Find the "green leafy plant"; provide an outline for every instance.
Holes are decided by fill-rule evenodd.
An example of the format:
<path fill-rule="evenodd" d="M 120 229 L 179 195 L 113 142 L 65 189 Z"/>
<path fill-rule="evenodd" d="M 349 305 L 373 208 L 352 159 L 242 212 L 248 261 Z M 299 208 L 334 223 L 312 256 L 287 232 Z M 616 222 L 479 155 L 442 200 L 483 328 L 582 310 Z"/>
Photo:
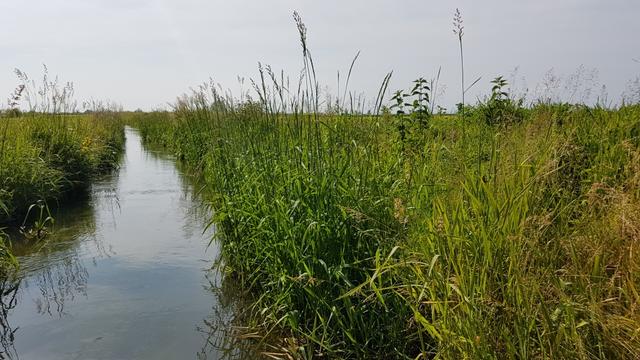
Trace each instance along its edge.
<path fill-rule="evenodd" d="M 512 99 L 506 89 L 508 83 L 501 75 L 491 81 L 492 86 L 490 98 L 484 103 L 478 104 L 478 116 L 486 123 L 490 125 L 503 125 L 516 123 L 522 121 L 526 115 L 523 106 L 523 99 L 516 100 Z"/>
<path fill-rule="evenodd" d="M 49 234 L 48 226 L 53 225 L 55 221 L 51 214 L 49 209 L 45 202 L 40 200 L 36 203 L 31 205 L 28 210 L 22 225 L 20 228 L 20 232 L 26 239 L 40 241 L 44 239 Z M 38 210 L 37 217 L 29 228 L 26 224 L 33 209 Z"/>
<path fill-rule="evenodd" d="M 421 77 L 413 82 L 413 86 L 410 91 L 406 92 L 400 90 L 396 91 L 391 99 L 393 103 L 390 108 L 395 113 L 396 124 L 400 138 L 403 144 L 409 139 L 414 140 L 420 136 L 420 132 L 426 129 L 432 116 L 430 102 L 430 96 L 431 90 L 428 81 Z"/>

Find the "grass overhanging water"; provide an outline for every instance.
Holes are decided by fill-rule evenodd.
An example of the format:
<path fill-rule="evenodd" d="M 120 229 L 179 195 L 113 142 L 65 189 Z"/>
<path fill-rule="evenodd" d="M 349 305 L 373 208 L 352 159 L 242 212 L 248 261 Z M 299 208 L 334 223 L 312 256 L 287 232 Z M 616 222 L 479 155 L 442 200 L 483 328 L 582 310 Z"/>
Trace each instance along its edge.
<path fill-rule="evenodd" d="M 14 228 L 18 227 L 24 238 L 36 241 L 46 236 L 47 229 L 54 220 L 50 215 L 49 210 L 90 186 L 91 181 L 97 176 L 117 167 L 124 144 L 124 130 L 118 114 L 104 111 L 91 114 L 60 114 L 33 112 L 22 114 L 18 112 L 10 112 L 0 115 L 0 224 Z M 1 247 L 4 271 L 8 271 L 17 264 L 11 253 L 8 236 L 4 232 L 0 232 L 3 243 Z"/>
<path fill-rule="evenodd" d="M 205 177 L 214 211 L 227 281 L 238 281 L 254 299 L 245 319 L 259 335 L 276 334 L 282 340 L 264 352 L 272 357 L 387 358 L 636 358 L 640 356 L 639 271 L 637 244 L 640 234 L 639 162 L 640 108 L 637 104 L 615 108 L 542 102 L 526 108 L 503 91 L 504 79 L 495 79 L 490 97 L 475 106 L 465 105 L 465 116 L 435 115 L 426 110 L 421 81 L 403 97 L 419 100 L 400 104 L 403 109 L 370 116 L 361 112 L 325 114 L 318 110 L 316 83 L 302 28 L 306 72 L 296 93 L 267 68 L 255 87 L 260 100 L 238 100 L 220 94 L 215 86 L 205 86 L 180 99 L 173 112 L 134 115 L 128 120 L 138 126 L 146 142 L 164 145 Z"/>
<path fill-rule="evenodd" d="M 541 100 L 527 105 L 507 92 L 504 78 L 493 79 L 488 97 L 472 106 L 463 100 L 467 87 L 462 80 L 458 115 L 434 114 L 436 80 L 417 79 L 408 90 L 395 92 L 389 108 L 382 106 L 391 74 L 386 75 L 370 115 L 353 96 L 340 98 L 325 112 L 320 109 L 320 91 L 301 18 L 295 14 L 303 50 L 303 74 L 295 85 L 266 66 L 259 65 L 260 78 L 253 83 L 257 99 L 225 95 L 211 82 L 178 99 L 172 112 L 122 113 L 123 121 L 139 128 L 146 143 L 164 146 L 204 178 L 221 246 L 221 265 L 226 281 L 238 282 L 247 292 L 250 304 L 242 321 L 250 329 L 241 336 L 266 339 L 264 356 L 287 358 L 430 358 L 453 359 L 531 358 L 640 359 L 640 263 L 637 252 L 640 233 L 640 105 L 590 106 Z M 93 175 L 113 167 L 122 145 L 122 122 L 94 116 L 34 114 L 1 120 L 0 181 L 0 221 L 20 219 L 39 200 L 54 201 L 73 189 L 87 185 Z M 455 23 L 464 80 L 462 16 L 457 11 Z M 4 259 L 11 262 L 10 250 L 3 246 Z"/>

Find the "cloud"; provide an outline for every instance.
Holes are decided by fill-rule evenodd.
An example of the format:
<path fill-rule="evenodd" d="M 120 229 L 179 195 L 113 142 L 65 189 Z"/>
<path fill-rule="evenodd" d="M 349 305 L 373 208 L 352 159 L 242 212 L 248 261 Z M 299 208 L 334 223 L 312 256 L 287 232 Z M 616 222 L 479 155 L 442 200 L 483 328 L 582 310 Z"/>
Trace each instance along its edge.
<path fill-rule="evenodd" d="M 640 23 L 633 18 L 640 10 L 640 3 L 631 0 L 597 1 L 540 1 L 534 2 L 489 0 L 482 2 L 467 0 L 454 5 L 446 2 L 361 0 L 348 2 L 335 0 L 212 1 L 196 0 L 27 0 L 18 2 L 3 2 L 0 6 L 0 22 L 7 35 L 0 39 L 0 91 L 11 92 L 16 83 L 12 70 L 17 66 L 36 75 L 42 63 L 47 63 L 52 71 L 74 81 L 80 97 L 108 98 L 120 102 L 128 108 L 149 108 L 173 100 L 176 96 L 212 76 L 225 86 L 236 87 L 236 76 L 256 76 L 256 62 L 269 63 L 295 77 L 301 67 L 299 42 L 291 16 L 293 9 L 299 10 L 308 26 L 310 44 L 324 84 L 336 90 L 336 71 L 346 72 L 355 51 L 362 51 L 351 82 L 353 90 L 366 92 L 373 98 L 384 73 L 395 69 L 391 89 L 407 86 L 412 79 L 420 76 L 431 77 L 442 65 L 442 81 L 450 89 L 443 99 L 447 108 L 456 103 L 459 62 L 455 37 L 451 32 L 451 18 L 456 5 L 462 9 L 466 27 L 465 44 L 466 65 L 469 77 L 484 76 L 471 97 L 487 92 L 489 80 L 498 74 L 507 75 L 517 66 L 532 88 L 552 66 L 560 74 L 571 74 L 579 65 L 600 70 L 600 79 L 607 84 L 613 97 L 621 93 L 627 81 L 638 74 L 637 51 L 629 43 L 640 30 Z"/>

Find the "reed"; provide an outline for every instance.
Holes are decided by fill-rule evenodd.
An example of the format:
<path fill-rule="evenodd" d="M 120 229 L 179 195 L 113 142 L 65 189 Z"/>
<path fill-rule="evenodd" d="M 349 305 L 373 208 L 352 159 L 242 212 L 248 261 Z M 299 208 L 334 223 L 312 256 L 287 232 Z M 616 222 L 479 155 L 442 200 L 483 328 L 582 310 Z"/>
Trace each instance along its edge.
<path fill-rule="evenodd" d="M 489 111 L 470 111 L 465 118 L 436 115 L 420 131 L 423 141 L 403 144 L 397 129 L 395 115 L 325 114 L 305 111 L 309 93 L 302 90 L 283 101 L 274 96 L 281 84 L 257 83 L 261 102 L 241 102 L 220 95 L 214 87 L 205 87 L 179 100 L 174 112 L 137 115 L 128 120 L 140 129 L 146 142 L 162 143 L 204 176 L 211 198 L 227 281 L 239 282 L 252 298 L 246 322 L 264 336 L 276 334 L 282 342 L 270 342 L 265 354 L 276 357 L 491 358 L 637 358 L 640 354 L 637 244 L 640 234 L 639 148 L 640 106 L 627 106 L 617 109 L 589 108 L 584 106 L 543 104 L 518 112 L 518 122 L 495 123 Z M 461 143 L 460 122 L 465 122 L 468 145 Z"/>
<path fill-rule="evenodd" d="M 396 107 L 379 114 L 320 112 L 314 66 L 307 43 L 307 31 L 298 14 L 294 15 L 303 48 L 303 70 L 296 89 L 260 65 L 260 78 L 252 84 L 259 100 L 235 99 L 209 83 L 179 99 L 173 112 L 132 115 L 130 123 L 140 128 L 145 142 L 163 144 L 203 176 L 208 187 L 222 253 L 221 264 L 226 280 L 240 283 L 251 299 L 244 322 L 252 329 L 247 337 L 263 336 L 266 345 L 265 355 L 275 358 L 398 358 L 479 359 L 524 358 L 635 359 L 640 357 L 639 266 L 637 252 L 640 235 L 640 106 L 629 104 L 615 109 L 539 101 L 525 107 L 504 91 L 506 80 L 497 77 L 487 100 L 474 106 L 463 103 L 464 116 L 434 115 L 429 106 L 429 86 L 420 78 L 412 93 L 396 92 Z M 386 76 L 375 105 L 378 113 L 390 76 Z M 457 11 L 456 22 L 462 57 L 462 20 Z M 415 102 L 404 103 L 410 96 L 418 96 Z"/>
<path fill-rule="evenodd" d="M 53 205 L 72 193 L 87 187 L 95 176 L 116 167 L 124 144 L 123 126 L 116 114 L 98 113 L 88 115 L 58 114 L 31 112 L 16 117 L 0 116 L 0 127 L 4 130 L 0 136 L 1 149 L 0 154 L 0 223 L 22 223 L 29 207 L 40 201 Z"/>

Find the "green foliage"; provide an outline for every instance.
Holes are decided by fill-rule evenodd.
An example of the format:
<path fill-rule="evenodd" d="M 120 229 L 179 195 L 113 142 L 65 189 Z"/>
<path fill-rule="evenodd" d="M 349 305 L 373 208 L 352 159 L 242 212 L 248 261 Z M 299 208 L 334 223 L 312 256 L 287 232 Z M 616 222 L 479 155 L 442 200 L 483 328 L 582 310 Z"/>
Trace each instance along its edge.
<path fill-rule="evenodd" d="M 414 81 L 414 86 L 408 93 L 400 90 L 396 91 L 391 99 L 392 103 L 390 110 L 395 111 L 395 120 L 400 139 L 403 144 L 407 141 L 415 141 L 421 138 L 424 130 L 428 127 L 431 116 L 430 96 L 431 90 L 429 84 L 424 78 L 420 78 Z"/>
<path fill-rule="evenodd" d="M 319 114 L 314 65 L 307 46 L 306 28 L 297 12 L 294 16 L 303 46 L 304 66 L 297 95 L 287 92 L 284 81 L 266 85 L 262 66 L 260 85 L 253 84 L 262 105 L 220 97 L 214 89 L 204 88 L 179 100 L 174 113 L 133 114 L 129 122 L 139 127 L 146 142 L 163 144 L 203 175 L 215 214 L 211 222 L 218 230 L 225 280 L 239 283 L 249 294 L 246 323 L 252 336 L 263 333 L 275 355 L 283 358 L 514 359 L 640 359 L 640 264 L 636 249 L 640 236 L 640 188 L 639 107 L 626 106 L 616 110 L 548 103 L 525 109 L 504 90 L 507 83 L 500 77 L 494 80 L 490 99 L 473 107 L 464 103 L 463 18 L 457 9 L 453 22 L 462 57 L 460 117 L 431 114 L 429 86 L 423 78 L 415 81 L 411 92 L 396 91 L 391 109 L 383 108 L 382 116 Z M 377 99 L 386 91 L 387 75 Z"/>
<path fill-rule="evenodd" d="M 124 144 L 124 134 L 122 124 L 116 119 L 101 119 L 98 114 L 86 115 L 62 115 L 30 114 L 19 118 L 9 119 L 1 119 L 0 148 L 0 200 L 5 210 L 0 213 L 0 223 L 21 221 L 30 207 L 40 201 L 50 202 L 60 200 L 72 190 L 78 190 L 87 186 L 93 177 L 116 167 Z"/>
<path fill-rule="evenodd" d="M 203 173 L 211 192 L 227 281 L 240 282 L 254 299 L 247 324 L 289 340 L 277 347 L 295 358 L 325 357 L 446 358 L 638 358 L 640 351 L 636 330 L 640 325 L 637 312 L 640 266 L 634 255 L 640 211 L 640 150 L 637 145 L 638 107 L 617 110 L 541 105 L 529 110 L 531 115 L 510 123 L 508 129 L 475 121 L 467 124 L 468 141 L 480 143 L 477 155 L 461 144 L 458 117 L 432 115 L 422 133 L 421 153 L 404 151 L 397 143 L 397 125 L 386 118 L 412 115 L 412 102 L 395 99 L 397 115 L 386 114 L 381 117 L 271 113 L 229 105 L 212 112 L 212 104 L 191 101 L 174 114 L 147 114 L 129 120 L 140 128 L 147 142 L 162 142 Z M 506 101 L 501 82 L 496 85 L 493 105 Z"/>
<path fill-rule="evenodd" d="M 0 227 L 0 277 L 5 278 L 10 274 L 8 273 L 16 268 L 18 264 L 10 249 L 8 245 L 7 246 L 8 237 L 4 231 L 4 228 Z M 8 210 L 3 201 L 4 190 L 0 190 L 0 214 L 6 214 Z"/>
<path fill-rule="evenodd" d="M 124 143 L 123 125 L 113 114 L 97 113 L 90 115 L 59 115 L 35 113 L 30 113 L 16 118 L 0 118 L 0 224 L 22 224 L 19 230 L 26 239 L 41 240 L 47 235 L 47 229 L 54 221 L 49 212 L 48 203 L 58 202 L 73 191 L 78 191 L 87 186 L 94 177 L 117 166 Z M 5 278 L 10 276 L 9 272 L 18 265 L 8 245 L 6 235 L 0 227 L 0 277 Z"/>
<path fill-rule="evenodd" d="M 0 118 L 4 117 L 7 118 L 16 118 L 22 116 L 22 113 L 20 109 L 15 108 L 11 108 L 3 111 L 0 111 Z"/>
<path fill-rule="evenodd" d="M 40 241 L 46 237 L 48 233 L 48 226 L 53 224 L 55 221 L 51 214 L 49 209 L 43 200 L 39 200 L 37 203 L 30 206 L 25 216 L 25 220 L 20 228 L 20 233 L 28 240 Z M 34 209 L 36 209 L 37 214 L 33 214 L 37 216 L 30 227 L 28 229 L 26 223 Z"/>
<path fill-rule="evenodd" d="M 511 99 L 505 88 L 508 85 L 506 80 L 499 76 L 492 81 L 491 97 L 484 103 L 478 104 L 477 109 L 474 114 L 487 124 L 494 125 L 507 125 L 520 122 L 526 117 L 526 112 L 522 105 L 523 99 L 515 100 Z"/>

